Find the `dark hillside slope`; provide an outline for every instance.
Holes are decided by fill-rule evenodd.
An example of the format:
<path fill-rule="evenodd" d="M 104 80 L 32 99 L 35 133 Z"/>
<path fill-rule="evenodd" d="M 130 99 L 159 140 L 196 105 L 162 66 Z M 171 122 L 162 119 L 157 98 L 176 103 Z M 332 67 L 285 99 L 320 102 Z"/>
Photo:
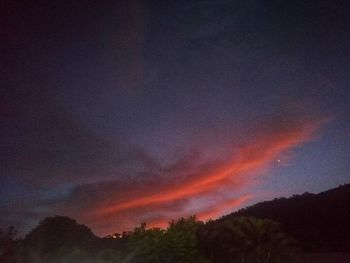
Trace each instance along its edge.
<path fill-rule="evenodd" d="M 350 252 L 350 184 L 346 184 L 330 190 L 316 194 L 305 193 L 301 195 L 295 195 L 290 198 L 280 198 L 260 203 L 243 209 L 223 217 L 221 220 L 237 216 L 253 216 L 261 218 L 267 218 L 282 223 L 286 230 L 303 244 L 308 251 L 319 251 L 323 252 L 334 251 L 346 251 Z"/>

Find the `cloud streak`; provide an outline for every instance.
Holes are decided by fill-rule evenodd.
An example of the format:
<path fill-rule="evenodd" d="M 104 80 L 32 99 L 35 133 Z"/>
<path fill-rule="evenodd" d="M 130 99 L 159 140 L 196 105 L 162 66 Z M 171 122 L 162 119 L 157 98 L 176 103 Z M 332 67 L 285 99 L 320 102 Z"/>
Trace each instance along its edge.
<path fill-rule="evenodd" d="M 263 167 L 276 158 L 279 154 L 304 142 L 310 139 L 311 136 L 318 127 L 318 125 L 311 123 L 301 123 L 299 127 L 294 127 L 290 130 L 285 130 L 278 134 L 274 132 L 270 134 L 264 134 L 259 138 L 257 138 L 252 142 L 242 147 L 236 155 L 226 161 L 207 167 L 203 167 L 201 170 L 189 175 L 187 180 L 175 186 L 170 186 L 169 189 L 165 189 L 159 193 L 155 193 L 144 196 L 113 205 L 106 207 L 102 207 L 97 213 L 101 215 L 106 215 L 124 210 L 151 204 L 166 202 L 187 198 L 213 191 L 219 187 L 225 185 L 228 179 L 233 179 L 243 173 L 250 172 Z"/>
<path fill-rule="evenodd" d="M 14 161 L 10 158 L 4 171 L 8 174 L 16 169 L 26 171 L 18 180 L 25 183 L 24 188 L 30 194 L 33 190 L 36 194 L 27 198 L 20 198 L 7 205 L 2 205 L 0 209 L 6 216 L 0 223 L 14 222 L 15 215 L 21 215 L 21 225 L 41 219 L 46 216 L 57 214 L 71 216 L 88 225 L 98 234 L 103 235 L 113 232 L 127 230 L 142 222 L 146 222 L 153 226 L 165 226 L 167 221 L 183 216 L 197 214 L 198 218 L 204 220 L 217 217 L 230 210 L 242 206 L 254 193 L 240 194 L 241 190 L 254 183 L 257 176 L 264 176 L 264 171 L 269 170 L 276 159 L 315 137 L 318 131 L 327 120 L 316 115 L 305 114 L 306 110 L 298 111 L 289 108 L 272 117 L 267 118 L 245 130 L 239 141 L 232 139 L 218 140 L 227 142 L 223 145 L 212 140 L 215 149 L 223 148 L 225 154 L 219 154 L 214 150 L 208 155 L 203 154 L 202 149 L 183 153 L 176 159 L 166 165 L 152 156 L 149 152 L 140 147 L 120 142 L 111 142 L 92 135 L 50 104 L 47 111 L 41 114 L 39 121 L 56 133 L 43 132 L 53 136 L 41 138 L 38 130 L 33 130 L 33 137 L 37 136 L 45 147 L 38 150 L 38 154 L 27 154 L 35 146 L 24 144 L 28 149 Z M 42 111 L 30 104 L 34 113 Z M 60 156 L 68 150 L 70 158 Z M 203 144 L 204 153 L 211 148 Z M 23 208 L 23 204 L 36 210 Z M 50 151 L 45 155 L 46 148 Z M 59 148 L 63 145 L 64 149 Z"/>
<path fill-rule="evenodd" d="M 88 210 L 78 212 L 88 216 L 88 223 L 94 225 L 100 233 L 106 233 L 112 229 L 119 230 L 143 222 L 148 222 L 153 226 L 164 226 L 165 222 L 177 217 L 197 213 L 200 219 L 206 219 L 218 217 L 227 209 L 233 209 L 241 205 L 249 199 L 250 195 L 245 195 L 233 197 L 229 195 L 224 198 L 218 198 L 218 194 L 238 192 L 254 182 L 258 175 L 264 175 L 263 171 L 270 169 L 273 162 L 281 155 L 301 145 L 314 138 L 321 126 L 327 121 L 323 118 L 296 115 L 288 116 L 284 112 L 281 116 L 273 117 L 255 126 L 251 134 L 238 148 L 230 145 L 232 154 L 225 159 L 207 160 L 196 166 L 188 165 L 188 159 L 184 164 L 188 170 L 181 169 L 181 162 L 172 168 L 183 172 L 178 174 L 168 167 L 161 169 L 159 173 L 148 177 L 152 179 L 129 182 L 120 182 L 116 181 L 97 184 L 82 185 L 74 190 L 69 200 L 73 202 L 79 200 L 78 205 L 82 202 L 82 198 L 78 198 L 79 195 L 92 196 L 93 201 L 89 202 Z M 189 209 L 189 202 L 200 205 L 201 198 L 210 197 L 214 200 L 214 205 L 205 204 L 203 209 Z M 117 226 L 112 224 L 106 225 L 99 223 L 107 221 L 119 222 Z"/>
<path fill-rule="evenodd" d="M 196 217 L 200 220 L 206 221 L 207 220 L 219 217 L 220 216 L 226 211 L 224 210 L 233 209 L 242 205 L 253 197 L 252 196 L 247 194 L 237 198 L 226 200 L 212 207 L 205 210 L 199 211 L 201 212 L 196 213 Z"/>

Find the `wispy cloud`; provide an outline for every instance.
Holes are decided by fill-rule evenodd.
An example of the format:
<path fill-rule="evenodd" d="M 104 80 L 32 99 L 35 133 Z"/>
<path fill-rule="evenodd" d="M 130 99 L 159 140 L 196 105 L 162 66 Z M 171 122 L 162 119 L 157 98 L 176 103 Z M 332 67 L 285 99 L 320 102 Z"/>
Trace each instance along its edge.
<path fill-rule="evenodd" d="M 252 198 L 252 195 L 244 195 L 237 198 L 226 200 L 212 207 L 206 209 L 197 213 L 196 212 L 196 217 L 200 220 L 204 221 L 209 219 L 213 219 L 218 217 L 222 215 L 226 210 L 233 209 L 237 207 L 242 205 L 250 199 Z"/>
<path fill-rule="evenodd" d="M 141 147 L 124 142 L 110 142 L 91 134 L 52 105 L 45 105 L 46 111 L 42 112 L 40 106 L 29 105 L 34 114 L 38 114 L 41 126 L 51 131 L 44 130 L 40 133 L 31 125 L 33 139 L 29 144 L 24 140 L 23 150 L 19 155 L 10 149 L 7 164 L 2 170 L 8 174 L 14 174 L 14 178 L 25 184 L 26 191 L 36 193 L 28 197 L 17 198 L 10 204 L 3 204 L 0 209 L 6 216 L 0 223 L 6 225 L 21 214 L 21 226 L 53 214 L 60 214 L 74 217 L 92 227 L 94 231 L 101 235 L 116 231 L 127 230 L 142 222 L 147 222 L 154 226 L 164 226 L 168 220 L 197 213 L 199 219 L 207 219 L 218 216 L 230 209 L 241 206 L 254 193 L 240 194 L 241 190 L 245 189 L 267 170 L 271 168 L 274 161 L 315 137 L 318 131 L 327 120 L 317 115 L 306 114 L 307 110 L 284 109 L 274 116 L 263 119 L 257 124 L 253 124 L 238 141 L 231 139 L 225 145 L 219 144 L 225 150 L 216 155 L 215 149 L 209 154 L 202 155 L 201 149 L 190 152 L 185 152 L 175 160 L 167 164 L 162 163 Z M 206 144 L 203 148 L 207 153 L 210 150 Z M 41 143 L 38 147 L 31 142 Z M 49 138 L 40 136 L 50 134 Z M 202 202 L 209 198 L 211 202 Z M 13 154 L 17 159 L 10 158 Z M 215 144 L 215 137 L 211 142 Z"/>
<path fill-rule="evenodd" d="M 117 181 L 83 185 L 76 188 L 68 200 L 81 208 L 81 203 L 85 200 L 89 204 L 76 215 L 82 214 L 88 217 L 87 221 L 97 227 L 103 233 L 112 229 L 120 230 L 130 225 L 134 225 L 147 220 L 155 227 L 158 222 L 161 227 L 166 220 L 171 220 L 175 216 L 179 216 L 197 213 L 200 219 L 206 219 L 219 216 L 227 208 L 235 208 L 247 200 L 249 196 L 240 196 L 233 198 L 229 195 L 226 199 L 218 198 L 214 206 L 208 205 L 201 210 L 188 211 L 188 202 L 199 202 L 200 198 L 212 196 L 215 200 L 215 194 L 227 192 L 237 192 L 253 182 L 257 175 L 262 175 L 279 156 L 290 150 L 299 146 L 313 138 L 326 119 L 307 116 L 292 116 L 286 115 L 271 118 L 255 126 L 252 136 L 248 136 L 238 149 L 232 150 L 232 155 L 220 160 L 208 160 L 197 166 L 193 166 L 184 163 L 188 169 L 185 173 L 178 175 L 168 168 L 162 169 L 160 173 L 149 177 L 149 179 L 124 182 Z M 116 221 L 117 225 L 112 224 L 101 226 L 99 222 L 105 222 Z M 181 170 L 178 163 L 173 169 Z"/>

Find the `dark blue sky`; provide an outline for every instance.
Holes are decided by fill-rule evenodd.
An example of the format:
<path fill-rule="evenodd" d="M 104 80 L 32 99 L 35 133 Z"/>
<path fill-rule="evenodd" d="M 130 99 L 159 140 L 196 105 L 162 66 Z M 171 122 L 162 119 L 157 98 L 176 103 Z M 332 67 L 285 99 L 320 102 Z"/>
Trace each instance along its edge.
<path fill-rule="evenodd" d="M 271 198 L 305 192 L 318 192 L 349 181 L 350 124 L 350 5 L 346 0 L 302 1 L 228 1 L 155 1 L 127 0 L 121 1 L 45 1 L 33 3 L 26 1 L 6 1 L 2 4 L 1 61 L 2 94 L 1 99 L 1 134 L 0 225 L 15 225 L 24 232 L 45 216 L 60 214 L 71 216 L 89 225 L 98 235 L 130 228 L 144 221 L 160 226 L 170 219 L 197 213 L 201 219 L 216 217 L 245 205 Z"/>

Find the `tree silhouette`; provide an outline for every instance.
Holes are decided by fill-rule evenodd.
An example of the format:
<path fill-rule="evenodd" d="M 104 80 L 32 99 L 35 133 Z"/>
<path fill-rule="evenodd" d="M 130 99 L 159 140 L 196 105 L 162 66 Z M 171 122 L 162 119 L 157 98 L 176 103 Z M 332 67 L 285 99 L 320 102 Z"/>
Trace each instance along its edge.
<path fill-rule="evenodd" d="M 240 216 L 250 216 L 269 219 L 281 223 L 287 232 L 297 239 L 305 250 L 309 252 L 350 252 L 350 184 L 346 184 L 318 194 L 305 193 L 301 195 L 295 195 L 290 198 L 279 198 L 269 201 L 262 202 L 225 216 L 221 220 L 225 220 Z"/>
<path fill-rule="evenodd" d="M 130 235 L 128 243 L 128 254 L 134 255 L 133 262 L 151 262 L 158 263 L 163 262 L 165 255 L 165 231 L 159 228 L 146 229 L 146 224 L 144 223 L 140 226 L 135 228 L 132 234 Z"/>
<path fill-rule="evenodd" d="M 103 263 L 115 263 L 122 262 L 122 252 L 118 250 L 112 249 L 104 249 L 100 251 L 99 251 L 96 256 L 96 262 Z"/>
<path fill-rule="evenodd" d="M 255 263 L 280 262 L 287 262 L 294 254 L 297 250 L 297 245 L 296 241 L 285 233 L 281 228 L 279 224 L 270 220 L 261 219 L 246 217 L 239 217 L 229 220 L 212 222 L 208 222 L 205 226 L 200 229 L 198 233 L 202 251 L 209 257 L 211 261 L 220 263 L 227 262 Z"/>
<path fill-rule="evenodd" d="M 167 229 L 166 230 L 157 228 L 146 229 L 146 224 L 143 224 L 139 227 L 135 228 L 134 232 L 130 235 L 128 243 L 128 253 L 134 255 L 133 262 L 151 263 L 172 263 L 176 262 L 189 263 L 197 263 L 206 262 L 205 258 L 199 253 L 197 246 L 197 241 L 196 232 L 198 227 L 201 223 L 197 221 L 193 215 L 192 217 L 182 218 L 176 221 L 171 221 Z"/>
<path fill-rule="evenodd" d="M 197 230 L 203 223 L 199 221 L 197 221 L 195 215 L 187 218 L 182 218 L 176 221 L 170 221 L 169 225 L 165 234 L 166 236 L 166 242 L 167 254 L 171 256 L 172 261 L 167 261 L 170 262 L 197 263 L 206 262 L 206 260 L 199 252 L 198 247 L 198 242 L 196 234 Z"/>
<path fill-rule="evenodd" d="M 72 256 L 77 253 L 83 254 L 87 251 L 92 252 L 94 251 L 94 243 L 99 239 L 92 233 L 90 229 L 83 225 L 77 224 L 76 221 L 67 217 L 56 216 L 47 218 L 40 222 L 38 226 L 31 231 L 24 239 L 24 249 L 25 257 L 33 260 L 31 261 L 46 262 L 54 262 L 68 255 Z"/>
<path fill-rule="evenodd" d="M 20 244 L 21 240 L 16 237 L 17 235 L 17 230 L 12 226 L 4 230 L 0 228 L 0 262 L 5 263 L 14 263 L 19 261 L 19 252 Z"/>
<path fill-rule="evenodd" d="M 142 224 L 133 231 L 110 235 L 103 238 L 96 237 L 88 227 L 79 224 L 74 220 L 66 217 L 58 216 L 46 218 L 26 236 L 24 240 L 16 238 L 17 231 L 12 227 L 5 229 L 0 229 L 0 263 L 26 263 L 30 262 L 41 263 L 127 263 L 202 263 L 206 262 L 217 263 L 287 263 L 299 250 L 297 242 L 285 232 L 284 228 L 298 237 L 313 251 L 329 252 L 328 250 L 349 251 L 350 185 L 345 185 L 316 195 L 307 193 L 289 198 L 281 198 L 255 205 L 219 219 L 205 223 L 196 220 L 194 216 L 170 222 L 167 229 L 154 228 L 146 229 L 146 224 Z M 283 223 L 283 229 L 276 221 Z"/>

